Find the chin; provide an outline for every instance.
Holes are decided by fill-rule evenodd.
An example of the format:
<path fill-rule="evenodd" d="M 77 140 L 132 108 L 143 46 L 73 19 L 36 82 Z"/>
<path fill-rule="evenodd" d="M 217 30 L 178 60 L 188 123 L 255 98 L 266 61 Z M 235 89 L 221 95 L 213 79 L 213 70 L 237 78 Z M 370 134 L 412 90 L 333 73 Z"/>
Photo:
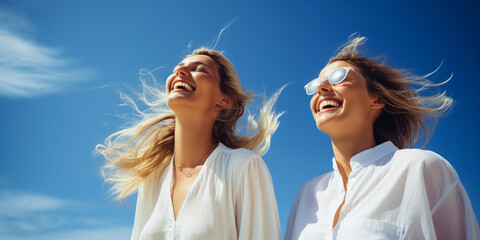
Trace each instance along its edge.
<path fill-rule="evenodd" d="M 187 104 L 179 98 L 175 96 L 169 95 L 166 100 L 167 105 L 170 109 L 174 111 L 178 109 L 181 109 L 187 107 Z"/>
<path fill-rule="evenodd" d="M 316 121 L 316 126 L 320 131 L 325 133 L 328 132 L 329 126 L 328 128 L 329 123 L 328 125 L 325 121 Z"/>
<path fill-rule="evenodd" d="M 336 132 L 339 132 L 335 130 L 341 129 L 345 129 L 346 127 L 341 125 L 344 125 L 339 122 L 340 119 L 336 118 L 332 118 L 328 117 L 330 118 L 319 118 L 315 119 L 316 127 L 322 132 L 330 136 Z"/>

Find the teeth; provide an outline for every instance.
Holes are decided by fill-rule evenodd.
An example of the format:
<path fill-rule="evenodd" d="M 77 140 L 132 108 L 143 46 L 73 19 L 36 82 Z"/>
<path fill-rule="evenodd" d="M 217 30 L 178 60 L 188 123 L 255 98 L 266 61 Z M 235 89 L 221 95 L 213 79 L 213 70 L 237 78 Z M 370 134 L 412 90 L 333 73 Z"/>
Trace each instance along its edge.
<path fill-rule="evenodd" d="M 336 101 L 330 100 L 325 100 L 323 101 L 322 101 L 320 105 L 320 109 L 324 109 L 327 106 L 338 107 L 339 105 L 340 104 Z"/>
<path fill-rule="evenodd" d="M 186 83 L 181 81 L 179 81 L 175 83 L 173 88 L 175 89 L 179 89 L 177 88 L 182 87 L 189 91 L 193 91 L 193 87 Z"/>

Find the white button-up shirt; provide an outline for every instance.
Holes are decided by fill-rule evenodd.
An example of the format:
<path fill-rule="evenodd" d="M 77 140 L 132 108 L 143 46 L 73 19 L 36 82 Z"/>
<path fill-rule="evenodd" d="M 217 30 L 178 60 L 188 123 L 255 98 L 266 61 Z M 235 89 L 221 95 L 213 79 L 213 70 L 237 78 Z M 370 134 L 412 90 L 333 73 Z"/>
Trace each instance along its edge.
<path fill-rule="evenodd" d="M 285 240 L 298 239 L 306 240 L 313 239 L 447 239 L 480 239 L 479 227 L 466 192 L 455 171 L 449 163 L 440 156 L 430 151 L 415 149 L 405 149 L 399 150 L 390 142 L 386 142 L 371 149 L 366 150 L 351 158 L 350 163 L 352 170 L 349 176 L 346 193 L 344 187 L 342 178 L 339 172 L 334 158 L 333 165 L 334 171 L 315 178 L 304 184 L 299 192 L 290 212 L 286 233 Z M 340 211 L 337 225 L 332 229 L 335 214 L 343 201 L 345 195 L 345 202 Z"/>
<path fill-rule="evenodd" d="M 171 240 L 175 239 L 182 240 L 198 239 L 221 240 L 239 239 L 246 240 L 277 240 L 281 239 L 281 233 L 276 201 L 271 176 L 263 160 L 257 155 L 247 149 L 231 149 L 220 143 L 207 159 L 188 193 L 176 220 L 174 214 L 171 198 L 171 186 L 173 166 L 171 162 L 162 174 L 152 174 L 142 185 L 139 189 L 132 240 Z"/>

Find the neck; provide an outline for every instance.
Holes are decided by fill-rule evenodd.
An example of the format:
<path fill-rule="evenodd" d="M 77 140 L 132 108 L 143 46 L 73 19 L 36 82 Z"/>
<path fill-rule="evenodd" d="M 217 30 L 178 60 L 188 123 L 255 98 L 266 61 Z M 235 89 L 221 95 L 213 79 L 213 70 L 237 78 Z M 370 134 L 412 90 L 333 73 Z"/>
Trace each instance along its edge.
<path fill-rule="evenodd" d="M 373 131 L 371 131 L 370 134 L 358 134 L 357 136 L 351 135 L 342 138 L 338 138 L 331 137 L 332 141 L 332 146 L 338 168 L 343 180 L 344 188 L 346 188 L 348 182 L 348 178 L 352 170 L 350 163 L 350 159 L 355 155 L 363 151 L 376 146 L 375 139 L 374 141 Z"/>
<path fill-rule="evenodd" d="M 207 120 L 202 122 L 195 119 L 197 121 L 182 121 L 176 118 L 175 123 L 175 137 L 174 146 L 175 164 L 179 167 L 184 167 L 188 168 L 203 164 L 209 153 L 207 152 L 213 151 L 212 145 L 214 145 L 212 133 L 213 131 L 213 122 Z M 201 156 L 205 156 L 203 160 Z"/>

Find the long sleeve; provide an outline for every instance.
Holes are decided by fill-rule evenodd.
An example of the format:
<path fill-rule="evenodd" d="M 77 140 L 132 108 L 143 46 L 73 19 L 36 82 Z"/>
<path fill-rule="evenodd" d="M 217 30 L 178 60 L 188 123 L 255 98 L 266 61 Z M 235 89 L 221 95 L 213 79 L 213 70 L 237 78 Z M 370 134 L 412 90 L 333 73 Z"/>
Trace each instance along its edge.
<path fill-rule="evenodd" d="M 238 239 L 243 240 L 281 239 L 281 232 L 277 206 L 273 188 L 273 183 L 269 172 L 265 164 L 262 159 L 258 157 L 253 157 L 246 165 L 239 178 L 236 200 L 236 220 Z"/>
<path fill-rule="evenodd" d="M 158 180 L 156 174 L 151 174 L 140 186 L 138 190 L 136 208 L 135 213 L 135 217 L 133 229 L 131 237 L 131 240 L 139 240 L 142 232 L 154 209 L 156 202 L 158 198 L 158 187 L 156 183 Z"/>
<path fill-rule="evenodd" d="M 436 206 L 432 216 L 437 239 L 466 239 L 471 240 L 480 239 L 480 233 L 477 221 L 472 208 L 471 204 L 464 188 L 460 182 L 456 182 L 442 198 Z"/>
<path fill-rule="evenodd" d="M 288 219 L 287 225 L 287 229 L 286 229 L 284 238 L 285 240 L 289 240 L 293 239 L 293 233 L 295 225 L 295 222 L 297 211 L 298 202 L 297 204 L 298 198 L 299 193 L 300 195 L 301 189 L 300 191 L 291 207 Z"/>
<path fill-rule="evenodd" d="M 131 238 L 131 240 L 136 240 L 140 239 L 140 235 L 143 228 L 146 222 L 144 215 L 144 211 L 142 201 L 143 203 L 143 195 L 144 191 L 143 190 L 143 186 L 140 186 L 138 191 L 137 198 L 135 216 L 134 224 L 132 233 Z"/>
<path fill-rule="evenodd" d="M 427 189 L 431 209 L 433 225 L 437 239 L 466 239 L 471 240 L 480 239 L 480 232 L 478 224 L 469 199 L 464 187 L 461 183 L 456 172 L 450 164 L 440 157 L 441 161 L 434 161 L 427 163 L 425 182 Z"/>

